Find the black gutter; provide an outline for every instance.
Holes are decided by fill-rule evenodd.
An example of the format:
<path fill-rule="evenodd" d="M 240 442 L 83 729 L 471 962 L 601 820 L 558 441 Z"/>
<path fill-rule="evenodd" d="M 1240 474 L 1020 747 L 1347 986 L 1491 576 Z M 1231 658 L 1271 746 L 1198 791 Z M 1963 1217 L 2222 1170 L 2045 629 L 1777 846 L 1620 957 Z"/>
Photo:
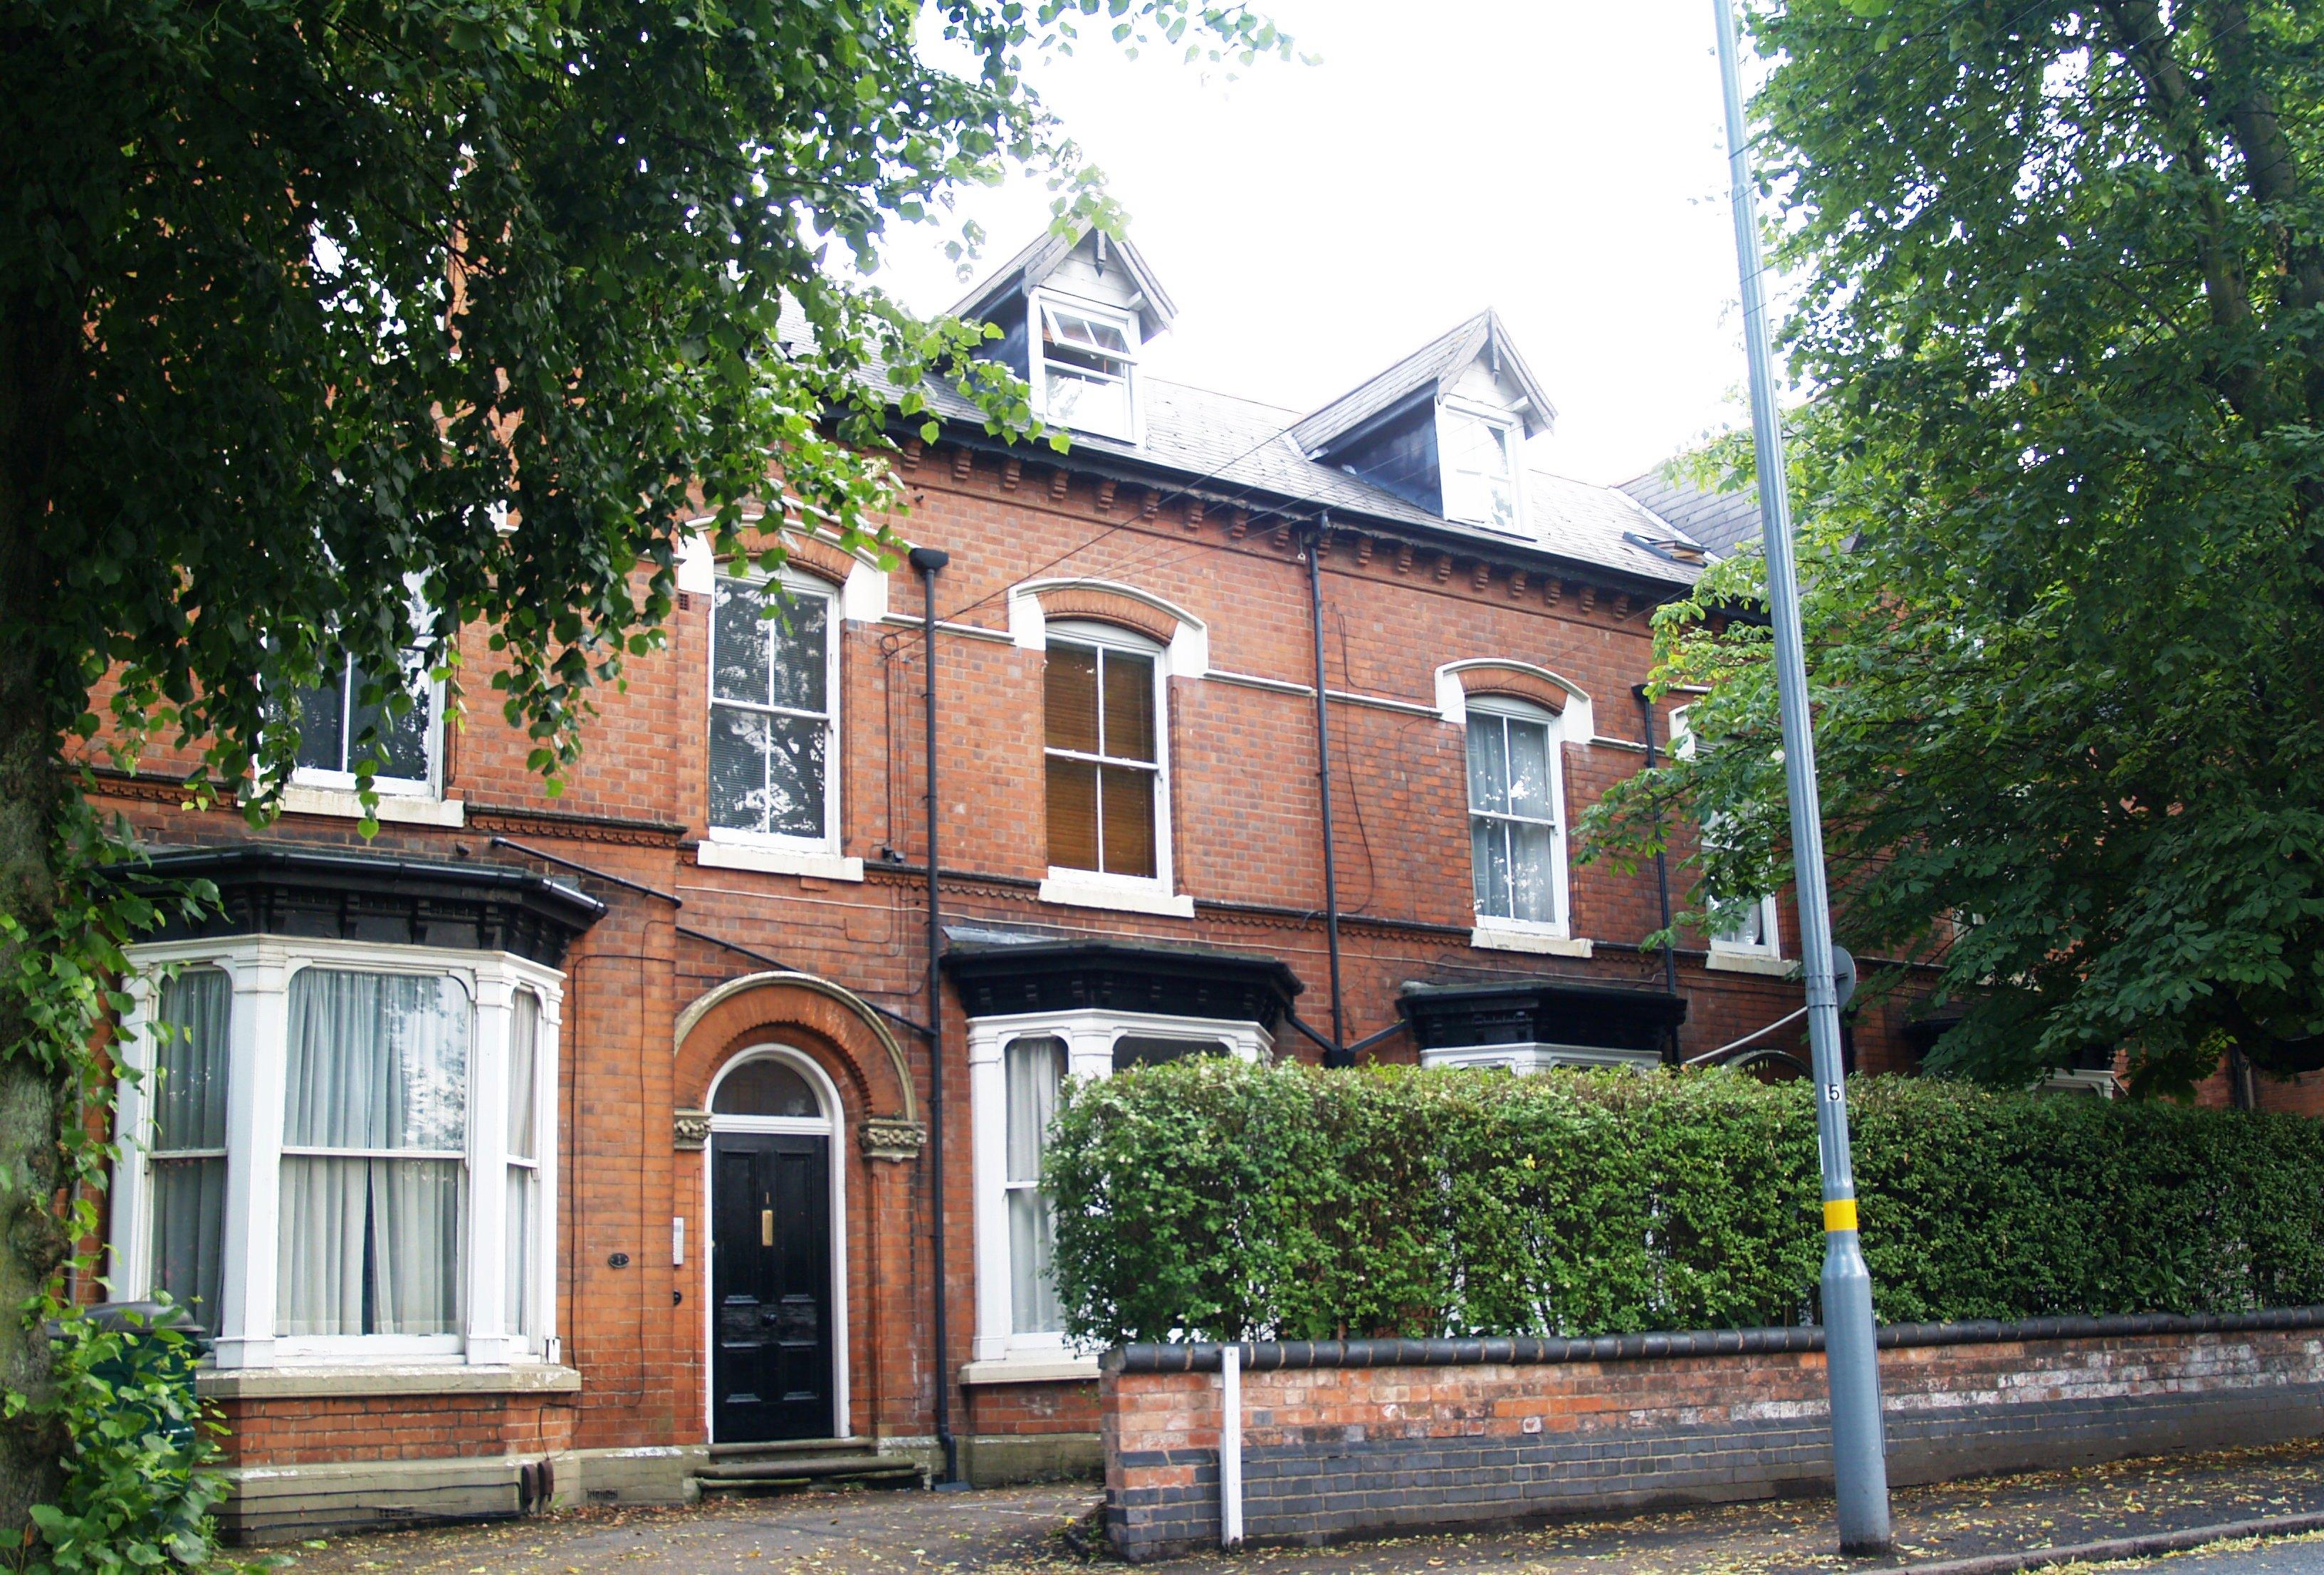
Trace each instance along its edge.
<path fill-rule="evenodd" d="M 908 555 L 912 566 L 919 572 L 924 590 L 926 807 L 927 869 L 927 989 L 930 1066 L 930 1178 L 933 1247 L 936 1429 L 943 1460 L 942 1488 L 964 1487 L 959 1477 L 957 1445 L 951 1425 L 948 1335 L 945 1168 L 943 1002 L 941 972 L 940 863 L 938 851 L 940 807 L 937 770 L 936 585 L 938 573 L 949 564 L 949 554 L 940 549 L 920 546 Z"/>
<path fill-rule="evenodd" d="M 1315 727 L 1324 891 L 1324 918 L 1328 948 L 1332 1036 L 1323 1064 L 1327 1067 L 1352 1066 L 1354 1056 L 1346 1049 L 1337 891 L 1321 571 L 1321 557 L 1330 528 L 1328 513 L 1320 514 L 1306 544 L 1314 677 Z"/>
<path fill-rule="evenodd" d="M 1660 818 L 1657 815 L 1658 844 L 1655 860 L 1661 924 L 1665 937 L 1663 951 L 1666 989 L 1675 995 L 1678 990 L 1676 969 L 1675 937 L 1670 934 L 1673 919 L 1666 851 L 1662 845 Z M 1656 768 L 1657 760 L 1653 705 L 1645 684 L 1634 686 L 1633 692 L 1641 715 L 1646 758 L 1646 769 L 1650 771 Z M 1678 1027 L 1673 1025 L 1666 1060 L 1674 1064 L 1681 1059 Z"/>
<path fill-rule="evenodd" d="M 1093 450 L 1078 443 L 1070 456 L 1049 455 L 1021 445 L 1010 445 L 978 431 L 954 430 L 949 425 L 940 440 L 990 456 L 1053 464 L 1065 456 L 1075 473 L 1165 492 L 1170 498 L 1197 498 L 1210 508 L 1242 508 L 1256 519 L 1280 518 L 1286 524 L 1299 525 L 1330 511 L 1313 499 L 1268 492 L 1277 502 L 1253 502 L 1253 488 L 1223 482 L 1214 490 L 1202 484 L 1218 479 Z M 1499 563 L 1523 566 L 1530 576 L 1549 568 L 1558 577 L 1591 583 L 1661 603 L 1688 594 L 1694 581 L 1655 579 L 1632 569 L 1601 564 L 1511 541 L 1487 540 L 1452 528 L 1356 511 L 1366 533 L 1411 540 L 1431 550 L 1444 548 Z M 918 427 L 897 423 L 890 428 L 894 435 L 918 437 Z"/>
<path fill-rule="evenodd" d="M 612 885 L 659 899 L 676 908 L 684 907 L 683 899 L 673 894 L 538 849 L 502 835 L 494 834 L 489 838 L 488 846 L 504 847 L 524 855 Z"/>

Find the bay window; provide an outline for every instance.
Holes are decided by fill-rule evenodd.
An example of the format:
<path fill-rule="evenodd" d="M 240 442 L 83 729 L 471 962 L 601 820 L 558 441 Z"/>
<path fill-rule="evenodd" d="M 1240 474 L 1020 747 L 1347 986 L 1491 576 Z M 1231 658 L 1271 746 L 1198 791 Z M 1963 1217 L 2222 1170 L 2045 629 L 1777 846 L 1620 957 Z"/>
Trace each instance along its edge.
<path fill-rule="evenodd" d="M 1054 1217 L 1052 1205 L 1039 1189 L 1041 1161 L 1066 1077 L 1105 1078 L 1130 1068 L 1203 1055 L 1231 1055 L 1256 1062 L 1271 1053 L 1271 1036 L 1259 1023 L 1097 1009 L 1076 1009 L 972 1018 L 969 1032 L 976 1235 L 977 1319 L 973 1367 L 965 1381 L 1065 1376 L 1060 1365 L 1094 1369 L 1094 1359 L 1069 1348 L 1053 1276 Z"/>
<path fill-rule="evenodd" d="M 116 1295 L 163 1294 L 193 1304 L 195 1320 L 213 1331 L 222 1368 L 316 1361 L 429 1360 L 493 1364 L 551 1357 L 554 1189 L 553 1105 L 560 975 L 514 953 L 252 935 L 141 945 L 125 1040 L 138 1075 L 122 1089 L 113 1274 Z"/>

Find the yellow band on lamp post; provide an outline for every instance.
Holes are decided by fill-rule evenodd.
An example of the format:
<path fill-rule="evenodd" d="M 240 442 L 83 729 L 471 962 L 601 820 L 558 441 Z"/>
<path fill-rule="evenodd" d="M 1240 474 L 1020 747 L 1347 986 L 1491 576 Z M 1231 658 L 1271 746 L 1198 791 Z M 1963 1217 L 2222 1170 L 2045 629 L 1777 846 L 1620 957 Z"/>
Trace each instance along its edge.
<path fill-rule="evenodd" d="M 1851 1199 L 1828 1201 L 1823 1203 L 1824 1229 L 1828 1231 L 1853 1231 L 1858 1229 L 1857 1201 Z"/>

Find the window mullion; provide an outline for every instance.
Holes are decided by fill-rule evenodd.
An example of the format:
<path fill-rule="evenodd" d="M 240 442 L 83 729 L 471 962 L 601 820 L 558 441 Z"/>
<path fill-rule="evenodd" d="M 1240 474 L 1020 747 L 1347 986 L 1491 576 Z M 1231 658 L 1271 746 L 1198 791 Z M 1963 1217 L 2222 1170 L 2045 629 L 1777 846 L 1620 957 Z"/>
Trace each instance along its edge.
<path fill-rule="evenodd" d="M 474 1013 L 475 1032 L 469 1066 L 467 1159 L 468 1220 L 466 1249 L 466 1354 L 469 1365 L 501 1365 L 511 1359 L 512 1341 L 505 1325 L 508 1063 L 512 1048 L 512 988 L 507 978 L 481 974 L 475 981 Z"/>

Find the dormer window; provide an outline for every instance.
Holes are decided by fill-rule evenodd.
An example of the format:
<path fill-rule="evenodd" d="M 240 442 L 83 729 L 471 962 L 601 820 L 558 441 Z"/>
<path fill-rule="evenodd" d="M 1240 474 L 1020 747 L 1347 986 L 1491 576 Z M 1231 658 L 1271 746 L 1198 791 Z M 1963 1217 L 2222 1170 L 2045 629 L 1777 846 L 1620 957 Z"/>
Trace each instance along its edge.
<path fill-rule="evenodd" d="M 1523 532 L 1518 472 L 1518 428 L 1513 417 L 1446 401 L 1440 408 L 1439 428 L 1443 509 L 1446 519 L 1515 534 Z"/>
<path fill-rule="evenodd" d="M 1138 335 L 1131 313 L 1043 295 L 1035 300 L 1041 329 L 1031 377 L 1039 410 L 1047 421 L 1077 430 L 1130 440 L 1135 440 L 1134 374 Z"/>

